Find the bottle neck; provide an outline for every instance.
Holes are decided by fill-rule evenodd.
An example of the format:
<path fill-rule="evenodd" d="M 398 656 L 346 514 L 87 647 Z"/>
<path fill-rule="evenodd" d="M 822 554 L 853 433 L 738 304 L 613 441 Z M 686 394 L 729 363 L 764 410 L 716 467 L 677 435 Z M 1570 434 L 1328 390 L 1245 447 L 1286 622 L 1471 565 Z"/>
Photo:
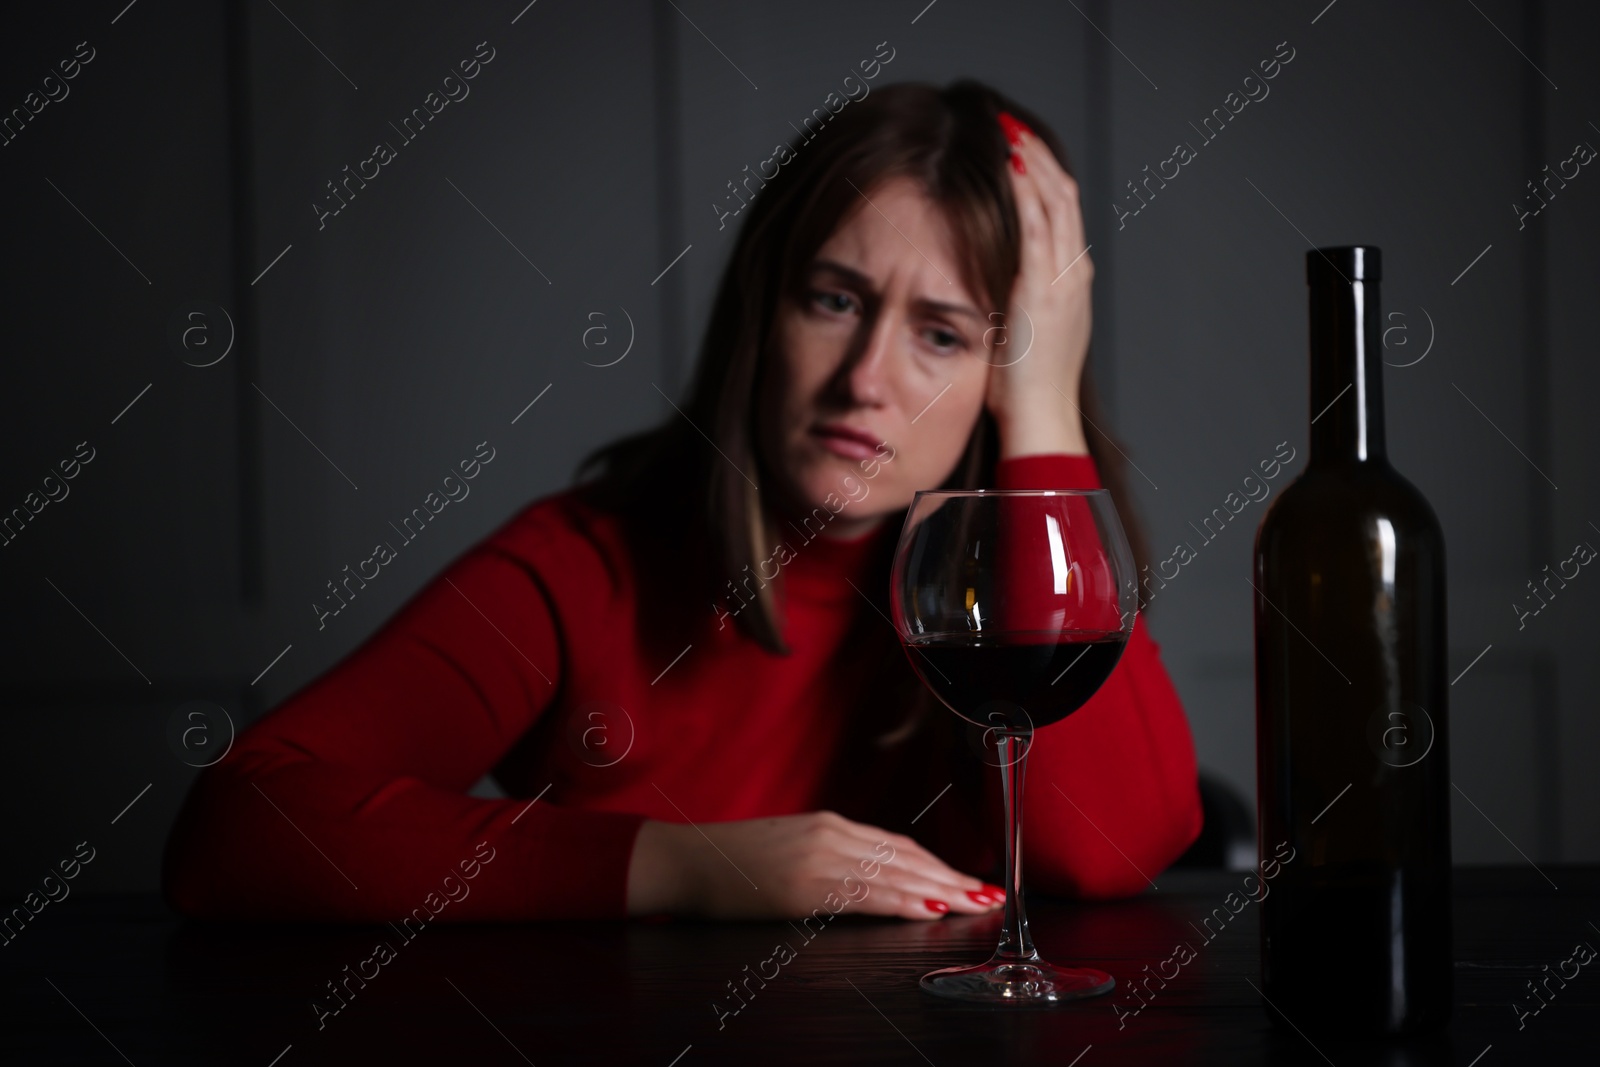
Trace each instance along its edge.
<path fill-rule="evenodd" d="M 1310 287 L 1310 462 L 1386 462 L 1381 377 L 1381 333 L 1379 321 L 1379 286 L 1376 281 L 1334 279 L 1320 281 Z"/>

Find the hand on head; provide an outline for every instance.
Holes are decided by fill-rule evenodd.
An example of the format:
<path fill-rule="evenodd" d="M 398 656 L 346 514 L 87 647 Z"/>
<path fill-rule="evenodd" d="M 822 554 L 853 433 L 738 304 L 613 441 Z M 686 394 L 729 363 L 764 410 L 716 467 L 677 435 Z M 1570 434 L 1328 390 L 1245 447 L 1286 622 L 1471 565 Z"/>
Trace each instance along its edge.
<path fill-rule="evenodd" d="M 998 120 L 1011 145 L 1012 185 L 1023 240 L 1019 268 L 1004 323 L 1008 328 L 1005 348 L 998 349 L 989 377 L 985 404 L 1003 428 L 1031 422 L 1049 422 L 1062 418 L 1061 411 L 1076 419 L 1080 384 L 1091 332 L 1093 262 L 1088 254 L 1077 181 L 1065 171 L 1048 146 L 1026 126 L 1003 111 Z M 1006 353 L 1006 347 L 1023 346 L 1017 354 Z"/>

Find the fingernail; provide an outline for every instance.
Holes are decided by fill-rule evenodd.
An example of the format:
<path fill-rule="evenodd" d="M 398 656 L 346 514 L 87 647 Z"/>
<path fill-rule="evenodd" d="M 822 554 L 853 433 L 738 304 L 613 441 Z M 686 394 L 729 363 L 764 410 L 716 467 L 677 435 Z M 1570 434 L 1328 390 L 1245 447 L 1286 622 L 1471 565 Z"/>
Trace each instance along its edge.
<path fill-rule="evenodd" d="M 1005 898 L 1005 891 L 1003 887 L 987 883 L 984 883 L 982 891 L 991 894 L 999 899 Z"/>
<path fill-rule="evenodd" d="M 940 914 L 948 912 L 949 908 L 948 904 L 942 901 L 933 899 L 925 899 L 924 904 L 931 911 Z"/>
<path fill-rule="evenodd" d="M 1022 123 L 1007 112 L 1002 111 L 997 114 L 998 121 L 1008 141 L 1014 145 L 1021 145 L 1021 134 L 1025 132 L 1031 132 L 1026 125 Z"/>
<path fill-rule="evenodd" d="M 1011 165 L 1014 171 L 1019 174 L 1026 174 L 1025 164 L 1019 153 L 1014 148 L 1010 155 L 1010 159 Z"/>
<path fill-rule="evenodd" d="M 996 902 L 997 898 L 986 892 L 969 890 L 965 892 L 973 902 L 983 906 L 988 906 Z"/>

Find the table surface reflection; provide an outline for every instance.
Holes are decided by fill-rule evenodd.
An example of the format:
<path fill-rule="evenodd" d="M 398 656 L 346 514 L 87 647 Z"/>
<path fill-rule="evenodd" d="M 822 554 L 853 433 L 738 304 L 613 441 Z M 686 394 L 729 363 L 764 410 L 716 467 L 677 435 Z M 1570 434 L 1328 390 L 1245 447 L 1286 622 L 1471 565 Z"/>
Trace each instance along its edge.
<path fill-rule="evenodd" d="M 1307 1040 L 1272 1024 L 1260 999 L 1256 906 L 1246 906 L 1208 941 L 1194 927 L 1243 882 L 1241 872 L 1171 871 L 1140 898 L 1096 905 L 1032 896 L 1029 915 L 1040 952 L 1053 962 L 1090 964 L 1115 974 L 1119 988 L 1107 996 L 1044 1010 L 992 1008 L 942 1000 L 919 990 L 918 976 L 936 967 L 985 959 L 996 938 L 998 915 L 917 923 L 842 916 L 808 939 L 790 923 L 629 922 L 431 925 L 408 942 L 389 926 L 202 924 L 179 920 L 151 896 L 82 897 L 50 905 L 3 949 L 6 1064 L 380 1064 L 641 1064 L 688 1067 L 712 1063 L 1051 1064 L 1103 1067 L 1113 1064 L 1499 1064 L 1595 1062 L 1600 976 L 1581 972 L 1520 1025 L 1514 1004 L 1534 1005 L 1525 982 L 1557 968 L 1579 942 L 1600 943 L 1600 866 L 1464 868 L 1456 872 L 1455 1014 L 1447 1031 L 1412 1043 L 1362 1044 Z M 1180 940 L 1198 952 L 1135 1016 L 1113 1006 L 1138 1006 L 1128 987 L 1172 953 Z M 326 984 L 346 977 L 345 967 L 373 974 L 338 1013 L 320 1017 L 312 1002 L 335 1006 Z M 380 941 L 390 945 L 392 959 L 363 965 Z M 770 962 L 780 941 L 793 950 L 786 964 Z"/>

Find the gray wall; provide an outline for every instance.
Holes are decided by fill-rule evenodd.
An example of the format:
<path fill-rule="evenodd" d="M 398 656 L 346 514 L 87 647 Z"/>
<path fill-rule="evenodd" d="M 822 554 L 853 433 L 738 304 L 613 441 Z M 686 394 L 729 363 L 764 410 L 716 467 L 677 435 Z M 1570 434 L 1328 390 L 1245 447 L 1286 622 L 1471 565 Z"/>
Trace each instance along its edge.
<path fill-rule="evenodd" d="M 0 555 L 7 720 L 4 801 L 12 830 L 0 888 L 19 893 L 84 838 L 100 850 L 85 891 L 154 888 L 163 835 L 192 776 L 166 736 L 174 711 L 191 699 L 221 703 L 241 726 L 337 661 L 444 565 L 528 501 L 563 486 L 588 448 L 661 416 L 681 393 L 737 219 L 720 231 L 712 206 L 883 40 L 896 54 L 878 81 L 988 79 L 1047 115 L 1075 152 L 1097 267 L 1095 360 L 1138 475 L 1139 504 L 1157 547 L 1177 542 L 1284 439 L 1306 452 L 1305 250 L 1309 243 L 1382 245 L 1392 346 L 1385 377 L 1391 456 L 1439 511 L 1449 545 L 1452 676 L 1472 665 L 1451 690 L 1457 858 L 1466 863 L 1600 859 L 1595 699 L 1600 580 L 1583 575 L 1520 632 L 1510 605 L 1530 578 L 1600 533 L 1588 303 L 1596 287 L 1600 194 L 1586 170 L 1521 231 L 1507 204 L 1594 130 L 1596 16 L 1580 4 L 1272 4 L 910 4 L 518 3 L 488 5 L 154 5 L 43 15 L 2 42 L 7 108 L 86 38 L 98 55 L 0 156 L 11 218 L 1 493 L 9 509 L 87 438 L 97 457 Z M 1153 601 L 1149 622 L 1188 709 L 1203 764 L 1254 794 L 1248 559 L 1257 513 L 1248 511 Z M 483 439 L 498 458 L 367 590 L 321 630 L 309 604 Z M 1285 39 L 1295 59 L 1136 216 L 1117 219 L 1125 182 L 1156 163 Z M 317 222 L 326 182 L 360 161 L 483 40 L 495 59 L 337 215 Z M 226 360 L 196 368 L 218 350 L 172 344 L 169 325 L 198 301 L 226 309 L 239 334 Z"/>

